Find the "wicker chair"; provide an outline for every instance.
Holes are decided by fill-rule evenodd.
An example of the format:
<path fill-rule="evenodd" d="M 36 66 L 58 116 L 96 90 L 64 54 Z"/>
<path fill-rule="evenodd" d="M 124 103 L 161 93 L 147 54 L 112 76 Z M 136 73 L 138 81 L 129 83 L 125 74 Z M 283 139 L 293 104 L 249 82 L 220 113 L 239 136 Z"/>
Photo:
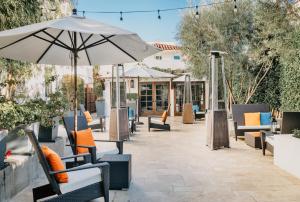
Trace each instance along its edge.
<path fill-rule="evenodd" d="M 42 186 L 36 187 L 32 189 L 34 202 L 47 197 L 46 201 L 53 202 L 62 201 L 89 201 L 100 197 L 104 197 L 104 202 L 109 202 L 109 184 L 110 186 L 109 177 L 109 164 L 107 163 L 90 164 L 90 163 L 81 166 L 63 170 L 56 171 L 52 171 L 47 161 L 42 152 L 41 148 L 38 143 L 37 139 L 33 131 L 26 130 L 26 132 L 37 154 L 40 163 L 49 183 Z M 56 180 L 54 175 L 62 172 L 67 172 L 69 178 L 68 183 L 58 183 Z M 87 157 L 91 154 L 81 154 L 62 158 L 62 160 L 78 158 L 83 156 Z M 48 198 L 50 196 L 54 197 Z"/>
<path fill-rule="evenodd" d="M 92 161 L 92 163 L 97 163 L 100 158 L 105 154 L 123 154 L 123 141 L 121 140 L 117 141 L 111 140 L 98 140 L 98 139 L 94 141 L 97 142 L 101 142 L 106 143 L 104 142 L 110 143 L 114 143 L 116 144 L 116 148 L 110 150 L 102 151 L 97 151 L 97 148 L 95 147 L 83 145 L 77 145 L 77 147 L 81 147 L 88 148 L 91 155 Z M 75 141 L 73 136 L 70 132 L 74 130 L 74 117 L 72 116 L 65 116 L 64 115 L 63 120 L 68 137 L 73 153 L 74 154 L 76 154 Z M 89 128 L 85 116 L 78 116 L 77 121 L 77 130 L 84 130 Z M 70 166 L 72 166 L 71 163 Z"/>

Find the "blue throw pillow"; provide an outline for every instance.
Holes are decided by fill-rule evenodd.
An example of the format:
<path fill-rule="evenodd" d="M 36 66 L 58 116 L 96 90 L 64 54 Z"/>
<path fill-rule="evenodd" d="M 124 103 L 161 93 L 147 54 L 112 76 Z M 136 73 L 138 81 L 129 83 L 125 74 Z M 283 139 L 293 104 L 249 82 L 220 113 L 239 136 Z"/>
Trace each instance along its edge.
<path fill-rule="evenodd" d="M 271 113 L 269 112 L 261 112 L 260 115 L 260 119 L 261 125 L 271 125 L 272 121 Z"/>
<path fill-rule="evenodd" d="M 199 112 L 199 106 L 197 105 L 193 105 L 192 107 L 193 111 L 194 113 L 194 111 Z"/>

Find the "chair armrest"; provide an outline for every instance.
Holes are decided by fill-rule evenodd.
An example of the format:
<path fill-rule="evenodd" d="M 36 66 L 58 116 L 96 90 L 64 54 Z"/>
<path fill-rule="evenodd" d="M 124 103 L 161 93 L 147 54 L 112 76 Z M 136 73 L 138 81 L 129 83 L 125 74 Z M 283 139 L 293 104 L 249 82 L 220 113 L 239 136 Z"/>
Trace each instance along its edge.
<path fill-rule="evenodd" d="M 70 172 L 75 171 L 88 169 L 92 168 L 96 168 L 109 167 L 109 164 L 106 162 L 102 162 L 104 163 L 99 163 L 90 165 L 86 165 L 78 167 L 71 168 L 63 170 L 54 171 L 50 171 L 49 174 L 52 175 L 66 172 Z"/>
<path fill-rule="evenodd" d="M 122 140 L 94 140 L 97 142 L 115 142 L 117 147 L 119 151 L 119 154 L 123 154 L 123 145 L 124 141 Z"/>
<path fill-rule="evenodd" d="M 89 148 L 87 149 L 92 148 L 96 146 L 81 145 L 76 145 L 76 147 L 85 148 Z M 65 146 L 70 146 L 75 147 L 75 145 L 71 145 L 69 144 Z"/>
<path fill-rule="evenodd" d="M 61 157 L 62 160 L 70 159 L 74 158 L 83 157 L 87 157 L 91 155 L 88 153 L 82 153 L 84 154 L 70 155 L 72 156 Z"/>
<path fill-rule="evenodd" d="M 94 146 L 80 145 L 76 145 L 76 147 L 85 148 L 87 148 L 88 149 L 91 156 L 89 157 L 91 157 L 91 161 L 92 163 L 96 163 L 97 155 L 97 148 Z M 75 147 L 75 145 L 67 145 L 65 146 L 70 146 Z"/>

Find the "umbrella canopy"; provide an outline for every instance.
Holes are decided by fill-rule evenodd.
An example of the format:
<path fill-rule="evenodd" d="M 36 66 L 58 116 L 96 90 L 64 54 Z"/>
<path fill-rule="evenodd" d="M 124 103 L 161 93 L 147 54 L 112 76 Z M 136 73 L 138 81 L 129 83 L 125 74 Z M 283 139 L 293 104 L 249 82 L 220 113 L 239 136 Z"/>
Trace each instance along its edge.
<path fill-rule="evenodd" d="M 176 77 L 175 75 L 168 73 L 160 71 L 153 69 L 150 68 L 143 64 L 143 65 L 140 64 L 130 69 L 124 73 L 124 76 L 127 77 L 132 77 L 149 78 L 171 78 Z"/>
<path fill-rule="evenodd" d="M 77 54 L 77 65 L 93 65 L 118 64 L 130 62 L 139 61 L 146 57 L 156 53 L 160 50 L 144 42 L 137 34 L 93 20 L 87 19 L 85 17 L 73 16 L 63 18 L 25 26 L 10 30 L 0 32 L 0 57 L 30 62 L 34 63 L 60 65 L 72 65 L 71 57 L 74 52 Z"/>
<path fill-rule="evenodd" d="M 146 57 L 159 52 L 159 49 L 149 45 L 139 38 L 137 34 L 99 22 L 75 15 L 68 17 L 25 26 L 10 30 L 0 32 L 0 57 L 42 64 L 65 65 L 74 66 L 74 72 L 75 76 L 74 83 L 74 130 L 77 130 L 77 65 L 92 65 L 119 64 L 128 62 L 139 61 Z M 75 140 L 76 143 L 76 135 Z"/>
<path fill-rule="evenodd" d="M 190 75 L 190 78 L 191 82 L 204 81 L 205 81 L 207 80 L 203 77 L 202 79 L 198 79 L 193 76 L 193 75 L 187 73 L 187 74 L 185 74 L 173 80 L 173 82 L 185 82 L 185 76 L 188 74 L 189 75 Z"/>

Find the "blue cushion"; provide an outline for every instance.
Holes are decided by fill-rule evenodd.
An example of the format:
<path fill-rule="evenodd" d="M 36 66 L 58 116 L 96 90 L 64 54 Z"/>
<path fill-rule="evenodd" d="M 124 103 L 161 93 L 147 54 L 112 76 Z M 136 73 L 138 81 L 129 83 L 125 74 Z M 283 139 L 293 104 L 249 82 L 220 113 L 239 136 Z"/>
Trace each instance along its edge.
<path fill-rule="evenodd" d="M 269 112 L 261 112 L 260 115 L 260 119 L 261 125 L 271 125 L 272 121 L 271 113 Z"/>
<path fill-rule="evenodd" d="M 128 114 L 129 119 L 130 118 L 134 118 L 135 117 L 134 113 L 135 115 L 134 109 L 130 108 L 129 107 Z"/>
<path fill-rule="evenodd" d="M 197 105 L 193 105 L 192 110 L 193 108 L 193 113 L 194 111 L 199 112 L 199 106 Z"/>

